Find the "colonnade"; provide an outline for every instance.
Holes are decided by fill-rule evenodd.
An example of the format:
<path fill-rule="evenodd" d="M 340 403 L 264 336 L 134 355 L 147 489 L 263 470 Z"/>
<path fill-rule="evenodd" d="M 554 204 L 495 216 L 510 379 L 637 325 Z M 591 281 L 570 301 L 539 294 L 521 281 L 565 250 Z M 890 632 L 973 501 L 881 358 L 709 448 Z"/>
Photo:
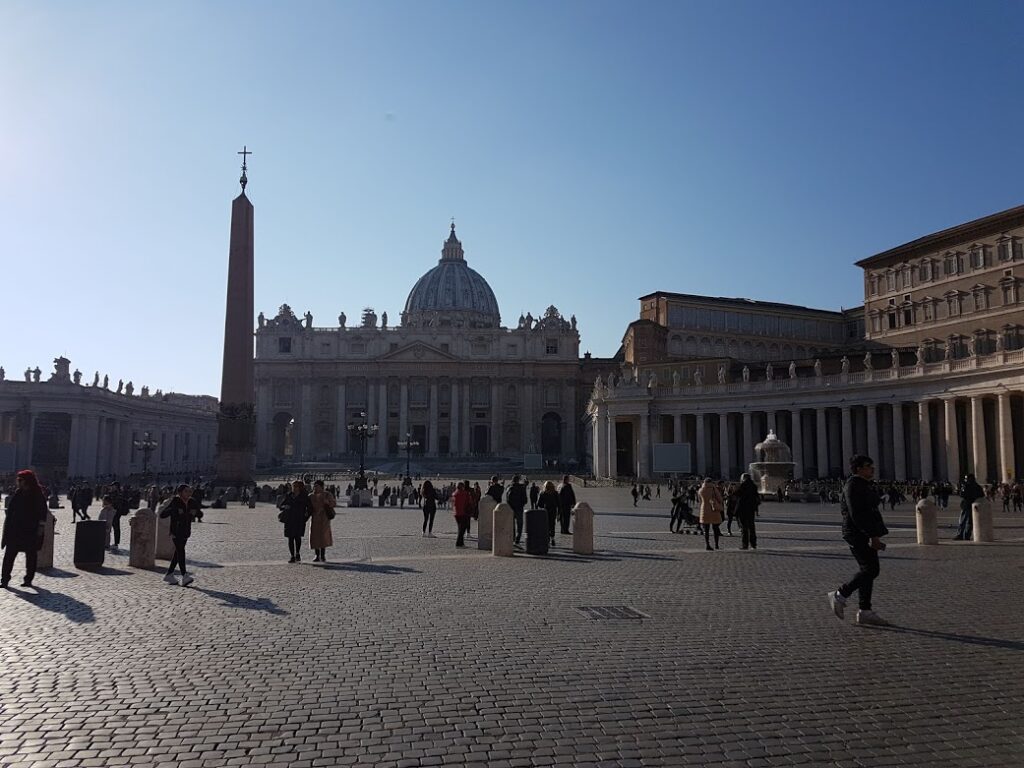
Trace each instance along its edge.
<path fill-rule="evenodd" d="M 651 476 L 654 444 L 683 443 L 690 445 L 692 473 L 735 478 L 754 460 L 754 446 L 772 430 L 793 449 L 794 478 L 812 479 L 845 476 L 851 455 L 865 452 L 875 460 L 879 478 L 898 480 L 955 480 L 970 472 L 984 483 L 1024 477 L 1024 431 L 1024 401 L 1020 392 L 1005 390 L 994 392 L 971 392 L 910 400 L 893 395 L 883 400 L 778 407 L 714 408 L 706 404 L 691 410 L 659 402 L 643 402 L 643 413 L 630 412 L 629 402 L 597 408 L 592 419 L 593 468 L 597 476 Z"/>

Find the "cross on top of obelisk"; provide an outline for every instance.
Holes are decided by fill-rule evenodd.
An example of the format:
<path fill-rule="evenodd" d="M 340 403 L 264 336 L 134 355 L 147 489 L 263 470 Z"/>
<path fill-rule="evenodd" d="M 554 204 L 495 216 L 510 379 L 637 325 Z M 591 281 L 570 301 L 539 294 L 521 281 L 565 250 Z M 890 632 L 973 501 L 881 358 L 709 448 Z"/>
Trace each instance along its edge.
<path fill-rule="evenodd" d="M 242 171 L 240 182 L 243 194 L 247 184 L 247 177 L 246 173 L 247 169 L 247 156 L 254 153 L 247 150 L 247 146 L 243 144 L 243 150 L 236 153 L 243 156 L 243 162 L 241 167 Z"/>

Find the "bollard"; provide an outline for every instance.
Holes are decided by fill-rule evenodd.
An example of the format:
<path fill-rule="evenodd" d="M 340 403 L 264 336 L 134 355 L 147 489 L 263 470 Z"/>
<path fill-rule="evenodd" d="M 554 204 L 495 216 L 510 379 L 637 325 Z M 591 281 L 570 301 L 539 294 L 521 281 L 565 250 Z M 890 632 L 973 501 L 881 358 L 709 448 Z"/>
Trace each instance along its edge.
<path fill-rule="evenodd" d="M 52 513 L 48 512 L 44 523 L 44 533 L 42 546 L 37 555 L 37 569 L 40 570 L 53 568 L 55 527 L 56 519 Z"/>
<path fill-rule="evenodd" d="M 157 517 L 155 511 L 147 509 L 139 509 L 129 518 L 130 536 L 129 566 L 137 568 L 155 568 L 156 550 L 156 539 Z"/>
<path fill-rule="evenodd" d="M 509 557 L 514 553 L 513 543 L 514 537 L 514 513 L 510 505 L 504 502 L 496 505 L 493 511 L 492 555 L 496 556 Z"/>
<path fill-rule="evenodd" d="M 932 497 L 929 496 L 920 500 L 916 506 L 916 519 L 917 541 L 918 545 L 938 545 L 938 514 L 939 510 Z"/>
<path fill-rule="evenodd" d="M 972 537 L 974 542 L 990 542 L 994 540 L 992 509 L 990 503 L 986 500 L 979 500 L 974 503 L 972 509 L 972 524 L 973 532 Z"/>
<path fill-rule="evenodd" d="M 488 550 L 492 549 L 492 538 L 494 518 L 494 511 L 497 504 L 491 496 L 485 494 L 480 500 L 478 506 L 479 513 L 478 524 L 478 548 L 481 550 Z"/>
<path fill-rule="evenodd" d="M 594 553 L 594 535 L 593 510 L 587 502 L 578 502 L 573 509 L 573 553 L 589 555 Z"/>
<path fill-rule="evenodd" d="M 170 517 L 157 517 L 156 524 L 155 551 L 155 559 L 170 560 L 173 558 L 175 551 L 174 543 L 170 536 Z"/>

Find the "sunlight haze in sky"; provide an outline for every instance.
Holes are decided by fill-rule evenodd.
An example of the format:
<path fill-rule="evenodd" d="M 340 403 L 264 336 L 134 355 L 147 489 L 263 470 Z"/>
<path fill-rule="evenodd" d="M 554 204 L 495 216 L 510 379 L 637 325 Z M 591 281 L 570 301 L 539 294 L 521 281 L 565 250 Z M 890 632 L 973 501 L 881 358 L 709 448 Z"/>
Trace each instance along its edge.
<path fill-rule="evenodd" d="M 620 2 L 307 2 L 273 3 L 4 2 L 0 4 L 0 257 L 5 277 L 0 362 L 11 379 L 64 353 L 90 382 L 94 371 L 166 391 L 219 393 L 230 204 L 238 191 L 239 149 L 250 147 L 248 194 L 255 207 L 256 309 L 272 317 L 282 302 L 313 314 L 316 326 L 335 326 L 340 310 L 355 324 L 364 305 L 396 322 L 415 280 L 436 263 L 453 216 L 471 266 L 490 281 L 506 324 L 552 305 L 578 318 L 583 351 L 612 356 L 642 294 L 657 290 L 746 297 L 828 308 L 861 304 L 861 277 L 853 261 L 931 232 L 1022 203 L 1021 3 Z"/>

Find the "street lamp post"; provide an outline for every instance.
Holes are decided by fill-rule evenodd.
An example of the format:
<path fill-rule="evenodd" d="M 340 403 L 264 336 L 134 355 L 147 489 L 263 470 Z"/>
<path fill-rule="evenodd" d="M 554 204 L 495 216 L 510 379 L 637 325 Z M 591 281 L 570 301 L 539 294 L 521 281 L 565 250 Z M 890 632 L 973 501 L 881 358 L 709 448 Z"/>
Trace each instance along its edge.
<path fill-rule="evenodd" d="M 420 443 L 412 438 L 411 433 L 406 433 L 406 440 L 398 442 L 398 446 L 401 450 L 405 450 L 407 454 L 407 468 L 406 475 L 407 477 L 411 476 L 410 466 L 411 460 L 411 454 L 414 448 L 419 447 Z"/>
<path fill-rule="evenodd" d="M 375 424 L 371 425 L 367 423 L 367 414 L 361 411 L 358 416 L 364 420 L 361 424 L 348 424 L 347 429 L 359 441 L 359 455 L 360 459 L 359 474 L 363 475 L 365 470 L 364 465 L 365 450 L 367 438 L 377 434 L 379 427 Z"/>
<path fill-rule="evenodd" d="M 133 442 L 134 449 L 142 451 L 143 469 L 143 478 L 148 474 L 148 466 L 151 454 L 157 448 L 159 444 L 152 438 L 151 433 L 146 431 L 142 439 L 135 439 Z"/>

